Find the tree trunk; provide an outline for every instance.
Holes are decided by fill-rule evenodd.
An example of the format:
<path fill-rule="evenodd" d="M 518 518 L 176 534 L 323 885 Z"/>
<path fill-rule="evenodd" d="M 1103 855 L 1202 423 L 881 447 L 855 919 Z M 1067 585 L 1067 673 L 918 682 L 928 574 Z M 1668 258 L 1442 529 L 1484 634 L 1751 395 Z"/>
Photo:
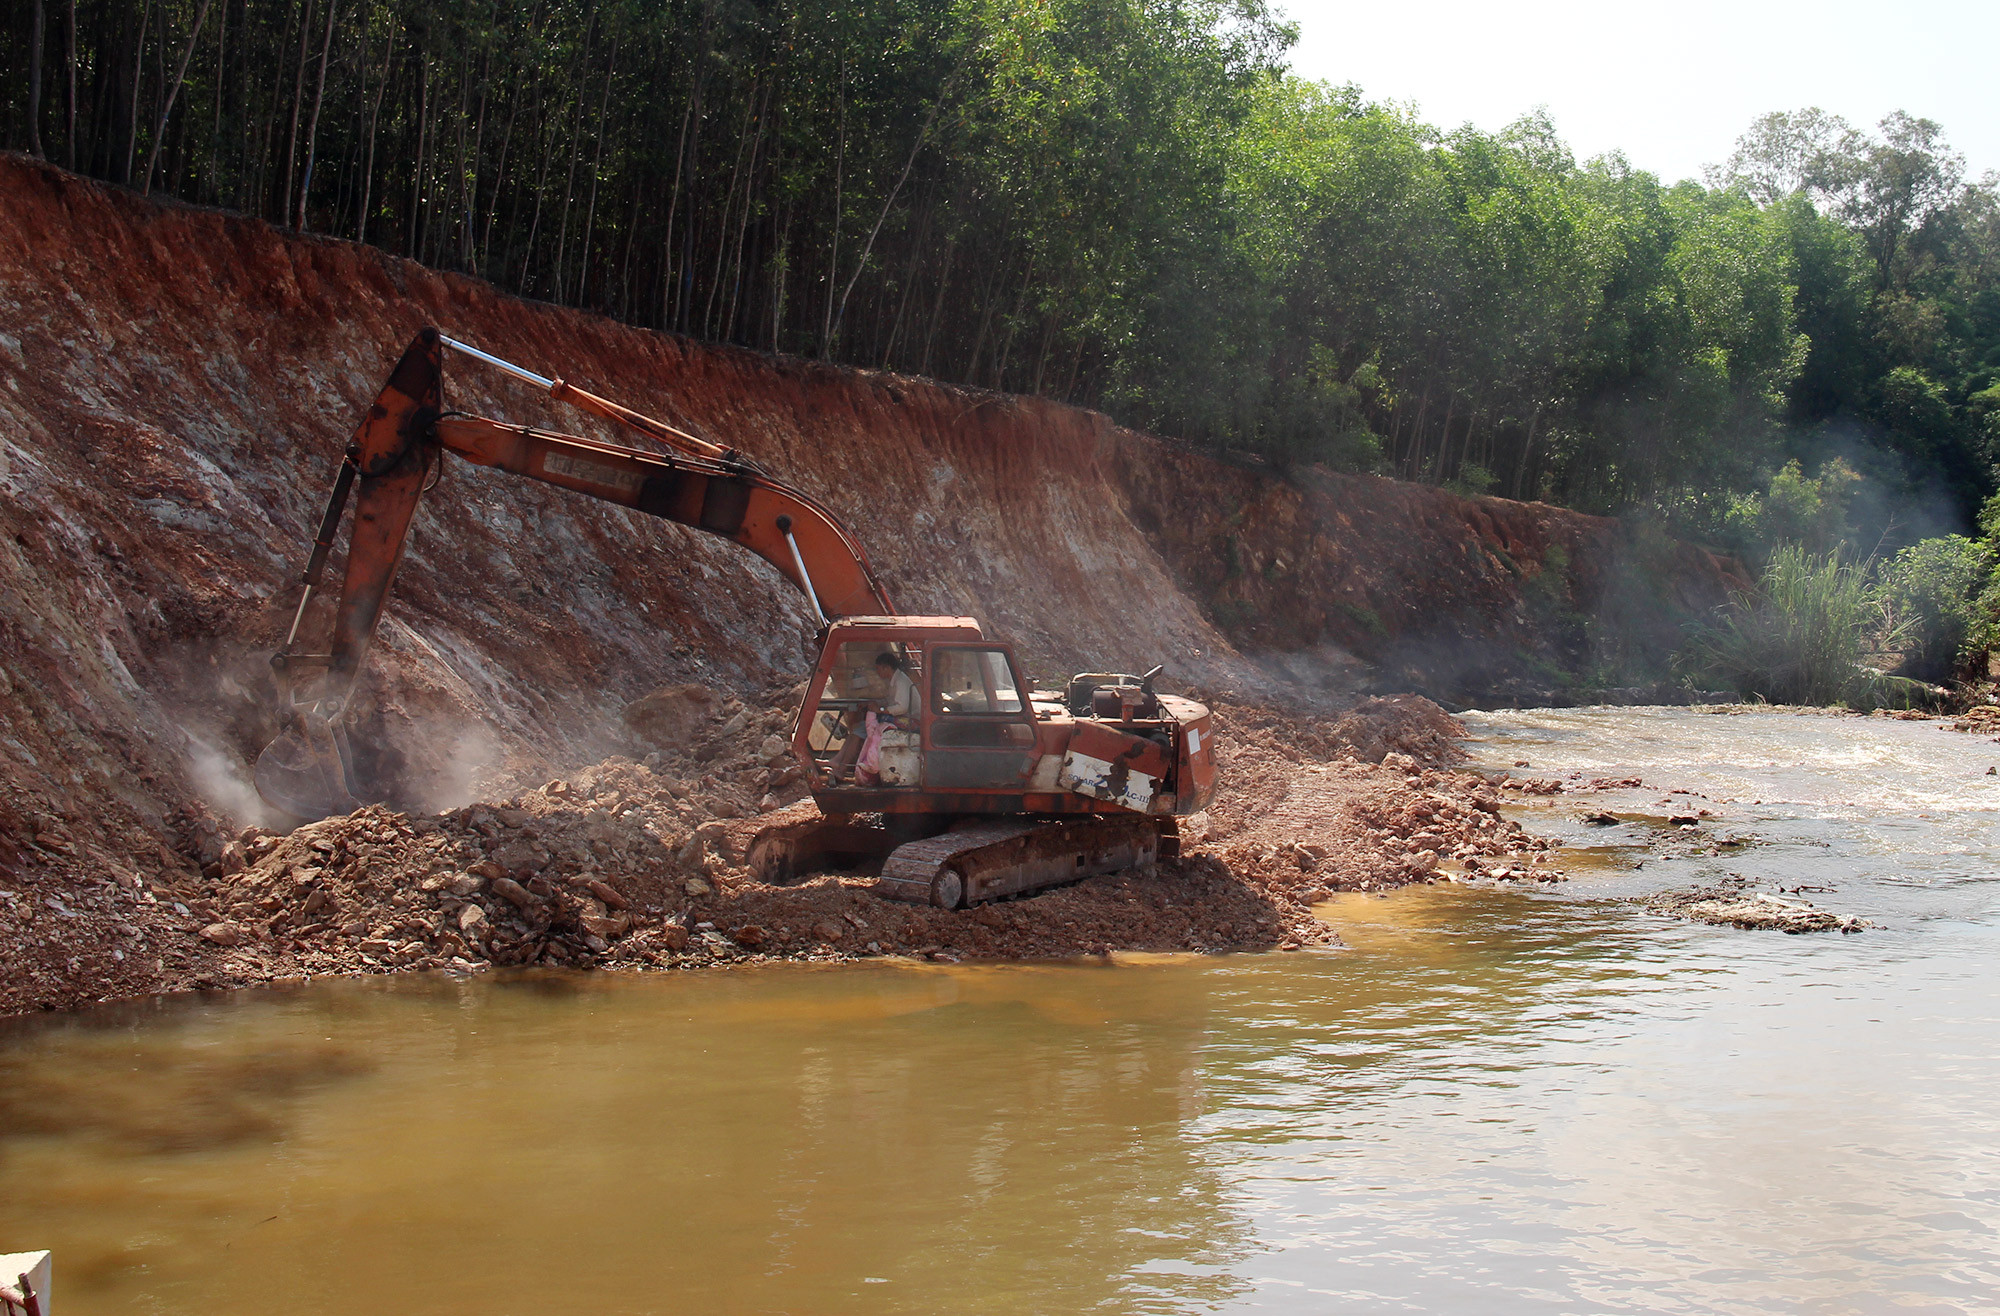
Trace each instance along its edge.
<path fill-rule="evenodd" d="M 833 322 L 833 333 L 837 334 L 845 311 L 848 299 L 865 268 L 874 243 L 933 126 L 942 97 L 934 103 L 919 133 L 903 169 L 887 198 L 867 239 L 855 271 L 842 294 Z"/>
<path fill-rule="evenodd" d="M 569 139 L 568 166 L 565 183 L 558 242 L 553 263 L 554 279 L 554 300 L 561 304 L 564 300 L 567 237 L 574 196 L 577 161 L 586 94 L 583 88 L 583 79 L 587 69 L 593 33 L 592 11 L 587 11 L 584 39 L 575 73 L 576 98 Z"/>
<path fill-rule="evenodd" d="M 142 20 L 137 34 L 130 88 L 131 101 L 126 149 L 119 181 L 129 186 L 136 159 L 136 148 L 146 34 L 151 22 L 152 7 L 151 0 L 145 0 L 142 10 Z"/>
<path fill-rule="evenodd" d="M 662 328 L 672 328 L 677 320 L 677 285 L 675 279 L 676 262 L 673 244 L 678 213 L 689 130 L 700 94 L 699 78 L 690 85 L 689 99 L 685 105 L 677 145 L 673 179 L 671 184 L 665 230 L 661 246 L 662 280 L 660 316 Z"/>
<path fill-rule="evenodd" d="M 303 104 L 304 79 L 309 39 L 312 0 L 302 0 L 299 44 L 287 143 L 284 173 L 282 226 L 289 227 L 291 223 L 292 185 L 295 177 L 298 133 Z M 330 9 L 335 0 L 325 0 Z"/>
<path fill-rule="evenodd" d="M 576 303 L 582 305 L 587 292 L 590 252 L 594 237 L 594 223 L 601 178 L 609 95 L 614 75 L 618 36 L 614 33 L 608 54 L 606 75 L 601 93 L 596 133 L 597 139 L 581 254 L 579 260 Z"/>
<path fill-rule="evenodd" d="M 479 205 L 480 183 L 480 167 L 483 160 L 484 132 L 490 98 L 489 91 L 492 85 L 493 48 L 489 43 L 482 53 L 482 68 L 479 80 L 478 106 L 470 156 L 472 166 L 464 182 L 465 191 L 464 212 L 460 241 L 460 264 L 468 272 L 477 274 L 479 266 L 476 258 L 479 230 L 476 216 Z M 499 0 L 492 0 L 490 24 L 497 19 Z"/>
<path fill-rule="evenodd" d="M 1541 418 L 1541 408 L 1538 404 L 1532 412 L 1526 438 L 1512 484 L 1512 496 L 1517 500 L 1526 498 L 1533 487 L 1527 480 L 1531 471 L 1535 440 Z"/>
<path fill-rule="evenodd" d="M 1446 479 L 1445 466 L 1448 455 L 1451 428 L 1459 398 L 1455 390 L 1447 390 L 1447 410 L 1441 428 L 1441 437 L 1432 462 L 1426 463 L 1435 478 L 1428 482 L 1441 484 Z"/>
<path fill-rule="evenodd" d="M 846 105 L 844 91 L 845 73 L 845 60 L 843 56 L 840 67 L 840 79 L 837 90 L 838 116 L 836 171 L 832 218 L 832 230 L 826 280 L 827 284 L 822 331 L 821 357 L 828 360 L 831 356 L 834 303 L 834 291 L 837 281 L 838 255 L 842 213 L 842 194 L 844 182 L 845 118 Z"/>
<path fill-rule="evenodd" d="M 220 204 L 220 141 L 226 70 L 228 0 L 224 0 L 224 6 L 219 16 L 214 99 L 214 112 L 210 144 L 208 197 L 213 203 Z"/>
<path fill-rule="evenodd" d="M 890 369 L 894 352 L 904 333 L 911 301 L 914 294 L 922 253 L 927 243 L 934 214 L 934 195 L 927 198 L 920 211 L 921 218 L 911 244 L 902 279 L 896 312 L 882 348 L 879 369 Z"/>
<path fill-rule="evenodd" d="M 772 306 L 769 350 L 777 352 L 782 350 L 782 327 L 789 280 L 790 231 L 796 208 L 787 203 L 779 228 L 776 253 L 772 262 Z"/>
<path fill-rule="evenodd" d="M 506 177 L 506 170 L 510 155 L 512 138 L 520 101 L 517 95 L 510 98 L 506 126 L 503 132 L 502 146 L 496 169 L 496 177 L 485 226 L 478 245 L 478 266 L 485 269 L 491 259 L 491 241 Z"/>
<path fill-rule="evenodd" d="M 155 168 L 164 143 L 166 126 L 179 91 L 182 86 L 210 5 L 211 0 L 201 0 L 187 48 L 162 103 L 148 156 L 142 193 L 150 195 Z"/>
<path fill-rule="evenodd" d="M 365 162 L 363 168 L 362 193 L 357 225 L 357 243 L 365 243 L 372 198 L 372 184 L 381 104 L 390 78 L 395 47 L 393 39 L 385 42 L 382 77 L 369 113 Z"/>
<path fill-rule="evenodd" d="M 717 224 L 717 242 L 716 259 L 703 309 L 701 337 L 713 339 L 713 321 L 723 268 L 729 245 L 729 220 L 735 200 L 737 185 L 742 178 L 744 159 L 756 107 L 757 83 L 753 81 L 746 103 L 745 119 L 739 131 L 739 140 L 728 189 L 725 195 L 722 212 Z"/>
<path fill-rule="evenodd" d="M 940 265 L 938 287 L 925 335 L 924 343 L 916 373 L 928 376 L 933 352 L 941 323 L 944 304 L 956 249 L 956 239 L 948 239 Z"/>
<path fill-rule="evenodd" d="M 762 109 L 757 118 L 757 129 L 752 141 L 748 166 L 745 174 L 744 193 L 735 240 L 735 254 L 731 269 L 728 298 L 719 336 L 724 342 L 731 339 L 741 298 L 743 259 L 758 169 L 762 156 L 761 150 L 770 116 L 775 84 L 775 79 L 766 84 Z"/>
<path fill-rule="evenodd" d="M 67 13 L 66 48 L 67 81 L 68 93 L 66 112 L 66 133 L 65 137 L 67 166 L 73 173 L 77 167 L 76 140 L 76 127 L 77 109 L 76 0 L 68 0 Z"/>
<path fill-rule="evenodd" d="M 671 190 L 667 230 L 662 243 L 663 277 L 662 304 L 663 328 L 679 329 L 688 312 L 691 298 L 687 284 L 692 258 L 692 213 L 709 57 L 712 49 L 715 9 L 714 0 L 704 6 L 700 44 L 691 65 L 690 95 L 684 116 L 681 143 L 677 148 L 674 182 Z M 675 248 L 675 225 L 679 212 L 685 174 L 690 220 L 680 234 L 681 249 L 677 255 Z"/>
<path fill-rule="evenodd" d="M 1425 427 L 1431 400 L 1430 391 L 1431 385 L 1427 378 L 1415 415 L 1412 419 L 1411 434 L 1404 464 L 1404 478 L 1414 480 L 1419 478 L 1424 442 Z"/>
<path fill-rule="evenodd" d="M 553 120 L 544 110 L 546 101 L 537 90 L 537 110 L 541 120 L 537 138 L 547 139 L 539 153 L 539 164 L 534 190 L 535 204 L 528 233 L 523 248 L 520 282 L 525 288 L 532 266 L 534 247 L 538 238 L 540 221 L 545 204 L 549 163 L 554 149 Z"/>
<path fill-rule="evenodd" d="M 333 27 L 336 10 L 336 0 L 327 0 L 327 18 L 307 137 L 306 167 L 298 195 L 296 223 L 291 226 L 303 231 L 306 223 L 306 205 L 310 192 L 316 159 L 317 132 L 323 100 Z"/>
<path fill-rule="evenodd" d="M 30 49 L 30 66 L 27 110 L 30 153 L 36 158 L 44 158 L 40 132 L 40 106 L 42 83 L 43 48 L 45 41 L 45 0 L 34 0 L 32 11 Z"/>
<path fill-rule="evenodd" d="M 998 268 L 981 300 L 983 311 L 971 352 L 963 371 L 962 382 L 977 387 L 977 371 L 993 316 L 997 296 L 1011 267 L 1011 252 Z"/>
<path fill-rule="evenodd" d="M 428 53 L 423 43 L 418 49 L 418 98 L 416 132 L 416 157 L 412 175 L 409 209 L 405 221 L 405 255 L 415 259 L 422 238 L 425 218 L 423 204 L 429 117 L 429 91 L 430 87 Z"/>

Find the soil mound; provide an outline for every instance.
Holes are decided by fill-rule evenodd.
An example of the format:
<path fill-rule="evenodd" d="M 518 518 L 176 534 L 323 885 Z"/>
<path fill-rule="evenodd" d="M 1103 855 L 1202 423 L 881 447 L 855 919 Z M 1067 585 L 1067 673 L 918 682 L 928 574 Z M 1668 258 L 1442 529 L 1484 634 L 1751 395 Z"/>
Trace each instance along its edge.
<path fill-rule="evenodd" d="M 11 964 L 2 1008 L 17 1009 L 334 964 L 617 961 L 628 945 L 671 956 L 679 917 L 694 948 L 752 925 L 775 954 L 895 946 L 955 953 L 1063 953 L 1101 943 L 1219 947 L 1309 940 L 1304 891 L 1410 869 L 1390 811 L 1353 823 L 1379 789 L 1460 799 L 1460 788 L 1426 772 L 1451 761 L 1449 717 L 1421 700 L 1377 700 L 1340 723 L 1325 718 L 1373 689 L 1475 692 L 1576 661 L 1582 622 L 1614 605 L 1660 615 L 1722 597 L 1730 567 L 1683 545 L 1635 549 L 1617 524 L 1546 507 L 1323 473 L 1283 473 L 1219 461 L 1066 406 L 711 347 L 516 298 L 352 244 L 284 233 L 242 217 L 148 200 L 17 156 L 0 163 L 0 730 L 0 952 Z M 1199 883 L 1140 921 L 1108 882 L 1048 897 L 1019 935 L 968 916 L 955 942 L 918 915 L 888 932 L 850 905 L 850 883 L 779 895 L 745 889 L 705 825 L 757 818 L 796 791 L 763 748 L 793 705 L 814 623 L 776 574 L 723 540 L 456 463 L 421 512 L 357 704 L 365 790 L 392 807 L 292 838 L 267 833 L 245 769 L 278 728 L 267 658 L 289 626 L 297 572 L 346 436 L 403 345 L 426 324 L 744 449 L 848 518 L 903 609 L 977 617 L 1016 644 L 1035 679 L 1167 664 L 1169 680 L 1230 709 L 1242 777 L 1172 881 Z M 512 380 L 453 361 L 449 406 L 598 437 L 614 437 Z M 1331 852 L 1324 882 L 1240 886 L 1282 828 Z M 1425 816 L 1446 851 L 1494 835 L 1463 808 Z M 829 938 L 798 901 L 825 898 L 871 927 Z M 621 807 L 544 789 L 610 775 Z M 493 851 L 509 844 L 550 858 L 524 876 Z M 580 849 L 629 910 L 589 886 Z"/>
<path fill-rule="evenodd" d="M 1223 713 L 1225 789 L 1217 806 L 1186 821 L 1184 857 L 1161 862 L 1158 873 L 1108 875 L 1028 899 L 950 912 L 886 901 L 871 894 L 872 877 L 826 874 L 787 888 L 759 883 L 743 865 L 750 838 L 763 826 L 813 817 L 795 768 L 765 750 L 784 713 L 725 703 L 677 749 L 610 759 L 504 799 L 428 815 L 374 806 L 284 833 L 230 825 L 198 805 L 176 813 L 172 823 L 201 870 L 98 876 L 103 855 L 50 834 L 41 844 L 70 850 L 7 897 L 0 924 L 17 950 L 0 1008 L 18 1010 L 159 989 L 231 987 L 318 974 L 529 966 L 616 969 L 704 968 L 777 959 L 1064 957 L 1130 950 L 1202 952 L 1311 948 L 1335 942 L 1311 906 L 1336 891 L 1380 889 L 1433 879 L 1441 864 L 1525 875 L 1538 869 L 1546 845 L 1499 816 L 1497 799 L 1479 774 L 1429 769 L 1392 750 L 1380 764 L 1316 757 L 1338 741 L 1337 723 L 1254 714 L 1242 723 Z"/>

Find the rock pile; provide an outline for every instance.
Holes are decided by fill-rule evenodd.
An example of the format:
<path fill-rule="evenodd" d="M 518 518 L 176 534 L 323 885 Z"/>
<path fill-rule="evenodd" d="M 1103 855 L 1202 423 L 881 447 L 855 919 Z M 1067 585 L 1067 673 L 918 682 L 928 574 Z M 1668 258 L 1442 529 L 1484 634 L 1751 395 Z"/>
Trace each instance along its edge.
<path fill-rule="evenodd" d="M 1953 730 L 1965 733 L 2000 736 L 2000 706 L 1988 705 L 1979 705 L 1968 710 L 1951 723 Z"/>
<path fill-rule="evenodd" d="M 783 691 L 753 706 L 684 689 L 651 695 L 627 721 L 661 746 L 640 758 L 617 757 L 501 799 L 429 816 L 375 806 L 282 833 L 234 825 L 195 805 L 176 817 L 187 859 L 180 869 L 92 884 L 82 871 L 55 872 L 0 901 L 0 932 L 39 886 L 89 894 L 105 954 L 78 955 L 79 929 L 50 907 L 34 911 L 33 926 L 51 936 L 14 942 L 47 971 L 5 1000 L 12 1009 L 184 986 L 229 986 L 305 975 L 520 966 L 633 969 L 692 968 L 777 959 L 832 960 L 877 956 L 1045 958 L 1137 950 L 1202 952 L 1323 946 L 1334 940 L 1311 906 L 1336 891 L 1396 887 L 1454 868 L 1500 876 L 1545 876 L 1541 843 L 1498 814 L 1499 794 L 1481 774 L 1427 766 L 1456 752 L 1438 733 L 1450 718 L 1425 700 L 1371 700 L 1377 710 L 1330 721 L 1229 706 L 1219 710 L 1223 794 L 1211 810 L 1183 821 L 1184 854 L 1152 875 L 1116 874 L 1025 899 L 952 912 L 880 900 L 868 875 L 828 873 L 787 888 L 759 883 L 744 865 L 750 841 L 761 828 L 816 816 L 782 734 L 793 698 Z"/>
<path fill-rule="evenodd" d="M 1734 878 L 1718 886 L 1662 893 L 1652 898 L 1649 905 L 1660 912 L 1696 921 L 1751 930 L 1774 930 L 1792 934 L 1823 931 L 1858 932 L 1869 926 L 1865 920 L 1824 910 L 1799 897 L 1746 890 L 1747 884 Z"/>

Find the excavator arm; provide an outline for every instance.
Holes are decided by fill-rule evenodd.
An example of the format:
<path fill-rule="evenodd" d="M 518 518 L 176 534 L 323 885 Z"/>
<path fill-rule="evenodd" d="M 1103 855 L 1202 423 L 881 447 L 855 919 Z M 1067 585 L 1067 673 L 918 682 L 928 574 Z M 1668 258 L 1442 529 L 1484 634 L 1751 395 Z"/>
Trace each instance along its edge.
<path fill-rule="evenodd" d="M 564 383 L 535 375 L 426 329 L 412 341 L 364 417 L 344 457 L 303 577 L 304 591 L 287 640 L 272 661 L 287 702 L 287 729 L 260 757 L 254 776 L 267 801 L 299 816 L 318 817 L 359 807 L 341 720 L 401 561 L 414 513 L 448 454 L 624 506 L 732 540 L 769 562 L 804 593 L 818 620 L 896 611 L 857 541 L 829 510 L 810 496 L 770 477 L 738 454 Z M 548 388 L 550 395 L 635 430 L 676 450 L 661 454 L 447 411 L 443 403 L 441 355 L 450 346 Z M 355 507 L 345 573 L 326 654 L 292 652 L 309 600 L 317 588 L 351 493 Z"/>

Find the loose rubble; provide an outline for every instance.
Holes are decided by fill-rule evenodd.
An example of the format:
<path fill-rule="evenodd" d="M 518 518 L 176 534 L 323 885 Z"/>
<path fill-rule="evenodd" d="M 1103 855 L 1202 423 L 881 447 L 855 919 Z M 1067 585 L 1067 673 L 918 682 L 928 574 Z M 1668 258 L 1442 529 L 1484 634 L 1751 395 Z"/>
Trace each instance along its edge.
<path fill-rule="evenodd" d="M 777 690 L 754 706 L 686 689 L 652 696 L 628 719 L 665 744 L 642 757 L 615 757 L 503 799 L 427 816 L 374 806 L 287 832 L 237 826 L 196 804 L 175 817 L 185 852 L 153 872 L 108 871 L 70 839 L 41 836 L 34 862 L 0 894 L 0 940 L 13 964 L 0 1003 L 8 1013 L 162 990 L 227 987 L 325 974 L 539 966 L 625 970 L 704 968 L 780 960 L 1055 958 L 1134 950 L 1196 952 L 1297 949 L 1335 944 L 1311 907 L 1336 891 L 1387 889 L 1452 873 L 1553 880 L 1542 842 L 1499 814 L 1501 795 L 1482 774 L 1451 768 L 1463 728 L 1435 705 L 1413 697 L 1374 701 L 1331 721 L 1218 702 L 1223 792 L 1212 809 L 1183 821 L 1184 854 L 1152 875 L 1116 874 L 1027 898 L 952 912 L 879 900 L 867 875 L 825 874 L 788 888 L 758 883 L 743 865 L 749 841 L 763 827 L 814 816 L 784 736 L 794 692 Z"/>
<path fill-rule="evenodd" d="M 1750 891 L 1740 879 L 1731 879 L 1717 886 L 1661 893 L 1647 903 L 1658 912 L 1710 924 L 1753 930 L 1774 930 L 1792 934 L 1823 931 L 1858 932 L 1870 926 L 1865 920 L 1824 910 L 1797 896 Z"/>
<path fill-rule="evenodd" d="M 1952 730 L 1965 733 L 2000 737 L 2000 706 L 1988 705 L 1979 705 L 1969 709 L 1951 723 Z"/>

